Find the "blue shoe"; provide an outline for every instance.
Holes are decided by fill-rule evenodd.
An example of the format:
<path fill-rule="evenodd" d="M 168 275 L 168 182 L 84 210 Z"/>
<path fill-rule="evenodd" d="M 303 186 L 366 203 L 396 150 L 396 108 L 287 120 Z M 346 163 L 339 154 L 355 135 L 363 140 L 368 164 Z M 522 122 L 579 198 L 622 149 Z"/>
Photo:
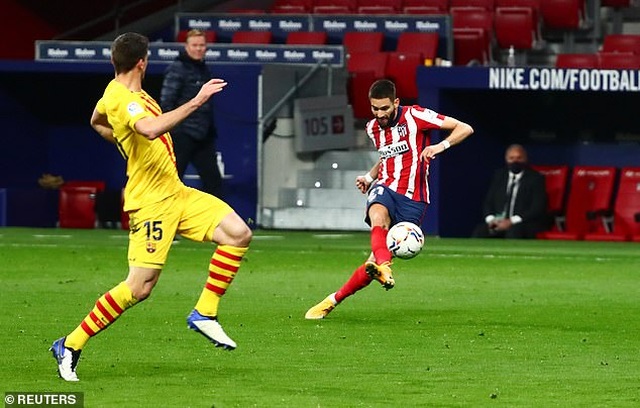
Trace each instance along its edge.
<path fill-rule="evenodd" d="M 205 336 L 209 340 L 217 347 L 221 347 L 226 350 L 234 350 L 237 346 L 233 340 L 227 336 L 217 319 L 217 317 L 210 317 L 201 315 L 198 311 L 194 309 L 187 318 L 187 323 L 189 328 L 198 332 Z"/>
<path fill-rule="evenodd" d="M 51 351 L 58 364 L 58 372 L 60 377 L 66 381 L 75 382 L 79 381 L 76 373 L 76 369 L 81 352 L 81 350 L 74 350 L 64 346 L 66 337 L 62 337 L 53 343 L 49 350 Z"/>

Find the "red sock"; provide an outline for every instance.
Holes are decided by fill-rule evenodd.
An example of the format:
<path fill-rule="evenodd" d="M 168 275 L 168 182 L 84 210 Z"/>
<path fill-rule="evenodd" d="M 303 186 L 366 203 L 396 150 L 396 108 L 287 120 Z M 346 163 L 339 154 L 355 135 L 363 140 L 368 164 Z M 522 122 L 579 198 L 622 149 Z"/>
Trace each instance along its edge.
<path fill-rule="evenodd" d="M 364 265 L 360 265 L 354 272 L 348 281 L 336 292 L 335 297 L 336 301 L 339 303 L 344 299 L 354 294 L 358 291 L 369 285 L 371 283 L 372 279 L 366 274 Z"/>
<path fill-rule="evenodd" d="M 386 241 L 387 234 L 388 230 L 376 225 L 371 231 L 371 248 L 375 258 L 376 263 L 379 265 L 385 262 L 391 261 L 392 256 L 387 246 Z"/>

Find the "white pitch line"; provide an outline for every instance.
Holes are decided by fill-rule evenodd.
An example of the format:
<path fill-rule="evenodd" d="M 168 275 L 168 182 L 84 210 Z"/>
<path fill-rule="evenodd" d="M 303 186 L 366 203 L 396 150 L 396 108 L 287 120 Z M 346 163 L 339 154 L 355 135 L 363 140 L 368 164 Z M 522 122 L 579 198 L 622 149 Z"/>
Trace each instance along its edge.
<path fill-rule="evenodd" d="M 353 236 L 352 234 L 313 234 L 312 237 L 320 239 L 324 239 L 343 238 L 349 238 Z"/>
<path fill-rule="evenodd" d="M 285 238 L 284 236 L 280 235 L 255 235 L 251 238 L 254 240 L 281 240 Z"/>
<path fill-rule="evenodd" d="M 12 243 L 0 243 L 0 247 L 11 247 L 16 248 L 16 247 L 37 248 L 56 248 L 60 246 L 57 244 L 53 244 L 37 243 L 39 244 L 32 243 L 28 244 Z"/>
<path fill-rule="evenodd" d="M 525 259 L 538 260 L 553 259 L 576 260 L 592 259 L 599 262 L 614 260 L 616 258 L 593 257 L 586 255 L 582 256 L 578 255 L 577 256 L 567 255 L 550 255 L 546 256 L 538 255 L 519 255 L 515 254 L 511 255 L 505 255 L 485 254 L 471 253 L 467 254 L 461 253 L 425 253 L 423 254 L 430 256 L 448 258 L 474 258 L 497 259 Z"/>

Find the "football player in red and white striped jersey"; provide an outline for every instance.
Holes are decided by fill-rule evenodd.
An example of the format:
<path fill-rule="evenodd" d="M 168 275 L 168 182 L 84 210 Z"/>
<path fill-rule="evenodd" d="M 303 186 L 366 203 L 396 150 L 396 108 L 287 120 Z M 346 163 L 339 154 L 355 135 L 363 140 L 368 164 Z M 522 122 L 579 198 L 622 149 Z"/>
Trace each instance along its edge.
<path fill-rule="evenodd" d="M 388 80 L 378 80 L 369 89 L 369 98 L 374 118 L 366 124 L 366 132 L 380 154 L 379 161 L 365 174 L 356 178 L 356 188 L 369 195 L 365 220 L 371 227 L 371 253 L 366 262 L 358 267 L 350 278 L 341 288 L 307 311 L 305 319 L 322 319 L 332 311 L 340 302 L 376 280 L 387 290 L 393 288 L 395 284 L 390 265 L 392 256 L 386 244 L 386 235 L 391 226 L 404 220 L 421 226 L 429 199 L 428 173 L 430 161 L 447 149 L 461 142 L 473 133 L 473 128 L 464 122 L 419 106 L 401 106 L 396 94 L 395 84 Z M 432 128 L 449 131 L 448 137 L 436 144 L 431 145 L 429 132 Z"/>

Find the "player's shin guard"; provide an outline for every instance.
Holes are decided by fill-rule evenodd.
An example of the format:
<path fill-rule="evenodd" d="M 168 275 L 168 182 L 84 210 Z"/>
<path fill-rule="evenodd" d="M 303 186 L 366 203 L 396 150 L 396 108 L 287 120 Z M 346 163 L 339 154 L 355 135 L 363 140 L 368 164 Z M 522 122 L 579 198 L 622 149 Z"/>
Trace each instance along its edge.
<path fill-rule="evenodd" d="M 371 233 L 371 248 L 374 255 L 376 264 L 380 265 L 386 262 L 391 261 L 392 256 L 387 246 L 386 240 L 387 236 L 388 230 L 378 226 L 372 228 Z"/>
<path fill-rule="evenodd" d="M 336 292 L 335 297 L 336 302 L 339 303 L 345 298 L 354 294 L 358 291 L 362 289 L 370 284 L 372 280 L 367 274 L 365 270 L 365 265 L 360 265 L 354 272 L 348 281 Z"/>
<path fill-rule="evenodd" d="M 73 332 L 66 337 L 65 346 L 77 350 L 81 350 L 90 338 L 94 336 L 114 322 L 124 311 L 137 303 L 137 299 L 134 298 L 131 290 L 125 282 L 122 282 L 98 299 L 93 309 Z"/>
<path fill-rule="evenodd" d="M 234 278 L 240 266 L 242 259 L 248 248 L 244 248 L 227 245 L 220 245 L 216 250 L 211 260 L 209 268 L 209 275 L 204 288 L 195 308 L 199 313 L 205 316 L 217 316 L 220 298 L 224 295 Z"/>

